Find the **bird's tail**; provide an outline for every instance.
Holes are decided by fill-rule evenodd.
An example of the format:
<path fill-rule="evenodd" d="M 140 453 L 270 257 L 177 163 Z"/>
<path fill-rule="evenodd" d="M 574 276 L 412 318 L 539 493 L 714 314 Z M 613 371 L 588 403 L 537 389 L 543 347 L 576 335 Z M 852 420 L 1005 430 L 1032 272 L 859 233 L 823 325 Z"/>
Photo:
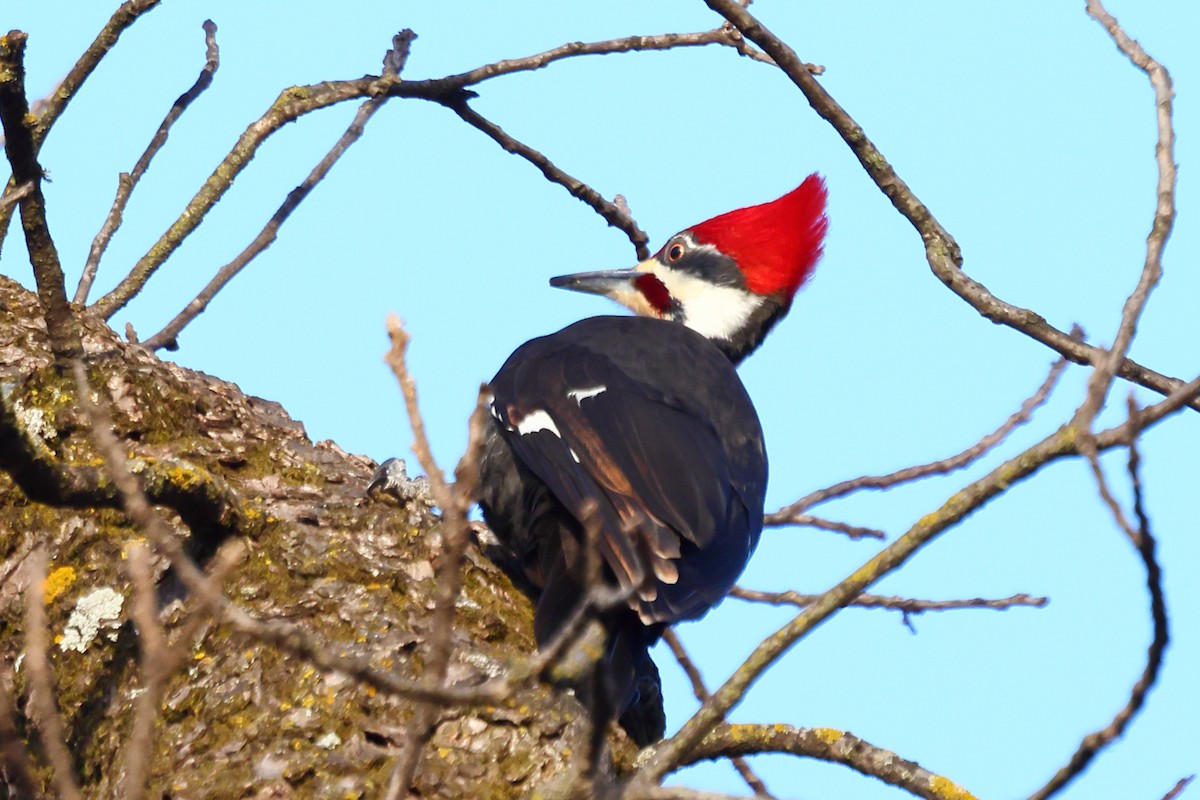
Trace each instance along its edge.
<path fill-rule="evenodd" d="M 579 633 L 564 651 L 552 673 L 552 679 L 575 690 L 577 697 L 601 719 L 618 719 L 629 735 L 640 747 L 662 738 L 665 726 L 658 672 L 647 651 L 661 635 L 662 626 L 645 626 L 631 608 L 623 606 L 598 614 L 590 623 L 579 626 Z M 573 620 L 585 593 L 577 579 L 561 563 L 548 575 L 537 605 L 534 628 L 539 647 L 544 648 L 557 642 L 561 630 Z"/>

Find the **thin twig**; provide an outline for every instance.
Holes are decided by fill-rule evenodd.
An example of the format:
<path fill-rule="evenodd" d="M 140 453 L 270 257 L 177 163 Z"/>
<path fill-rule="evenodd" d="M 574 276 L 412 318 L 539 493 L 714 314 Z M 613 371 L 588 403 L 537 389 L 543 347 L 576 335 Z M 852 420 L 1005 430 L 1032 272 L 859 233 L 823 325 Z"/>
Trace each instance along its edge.
<path fill-rule="evenodd" d="M 293 87 L 282 92 L 266 113 L 246 129 L 233 148 L 212 173 L 176 220 L 115 288 L 90 307 L 102 319 L 109 319 L 132 299 L 166 260 L 203 221 L 207 214 L 228 190 L 268 138 L 285 125 L 311 112 L 350 100 L 384 96 L 427 100 L 453 107 L 473 94 L 466 88 L 499 76 L 537 69 L 567 57 L 716 44 L 729 46 L 747 54 L 753 52 L 738 33 L 722 28 L 697 34 L 671 34 L 660 36 L 637 36 L 591 43 L 573 43 L 525 58 L 511 59 L 482 66 L 467 72 L 430 80 L 401 80 L 396 76 L 382 75 Z"/>
<path fill-rule="evenodd" d="M 1163 796 L 1162 800 L 1174 800 L 1179 797 L 1191 782 L 1196 778 L 1195 774 L 1180 779 L 1171 790 L 1170 790 Z"/>
<path fill-rule="evenodd" d="M 45 199 L 41 190 L 43 171 L 37 159 L 37 149 L 24 84 L 25 78 L 24 57 L 27 35 L 19 31 L 11 31 L 0 39 L 0 118 L 5 136 L 5 152 L 12 168 L 11 186 L 31 184 L 32 188 L 20 202 L 22 226 L 52 351 L 60 365 L 82 353 L 82 342 L 78 323 L 68 302 L 60 259 L 47 225 Z"/>
<path fill-rule="evenodd" d="M 25 644 L 24 666 L 27 671 L 29 686 L 29 707 L 33 715 L 39 739 L 51 765 L 52 779 L 59 794 L 65 800 L 83 800 L 76 778 L 72 754 L 67 746 L 66 729 L 56 703 L 53 672 L 48 655 L 48 649 L 50 636 L 45 607 L 45 583 L 47 571 L 47 556 L 44 548 L 39 547 L 31 556 L 29 569 L 30 581 L 26 591 Z"/>
<path fill-rule="evenodd" d="M 150 554 L 144 543 L 136 542 L 128 548 L 127 561 L 134 589 L 131 616 L 137 627 L 140 649 L 139 663 L 142 681 L 141 691 L 136 700 L 134 722 L 130 736 L 123 748 L 125 756 L 121 796 L 126 800 L 142 800 L 147 794 L 147 772 L 154 749 L 154 728 L 159 715 L 163 694 L 170 679 L 183 666 L 198 631 L 209 620 L 212 609 L 202 604 L 186 618 L 175 646 L 169 647 L 164 629 L 158 619 L 157 597 L 150 562 Z M 210 579 L 219 586 L 244 554 L 244 546 L 222 546 L 212 560 Z"/>
<path fill-rule="evenodd" d="M 877 529 L 852 525 L 838 521 L 829 520 L 804 513 L 789 517 L 786 524 L 790 525 L 814 527 L 823 530 L 842 533 L 852 540 L 857 540 L 866 538 L 880 540 L 887 539 L 884 531 Z M 784 524 L 773 521 L 770 516 L 765 520 L 765 524 Z"/>
<path fill-rule="evenodd" d="M 118 491 L 123 509 L 133 523 L 143 530 L 158 551 L 166 555 L 183 583 L 205 608 L 211 609 L 236 631 L 252 639 L 273 645 L 286 653 L 303 659 L 322 669 L 338 672 L 385 693 L 420 701 L 459 705 L 499 702 L 512 694 L 513 684 L 505 678 L 497 678 L 472 687 L 438 687 L 397 678 L 393 673 L 374 669 L 367 658 L 342 656 L 323 646 L 301 627 L 281 620 L 265 621 L 255 618 L 223 595 L 219 585 L 205 575 L 190 557 L 154 508 L 126 464 L 124 453 L 112 429 L 111 419 L 105 402 L 91 398 L 91 387 L 82 363 L 75 361 L 72 366 L 78 390 L 78 403 L 90 424 L 92 438 Z"/>
<path fill-rule="evenodd" d="M 1088 439 L 1093 421 L 1103 404 L 1113 380 L 1136 334 L 1137 324 L 1151 293 L 1161 278 L 1163 251 L 1174 224 L 1177 171 L 1174 161 L 1174 132 L 1172 120 L 1172 101 L 1174 94 L 1170 75 L 1162 65 L 1149 56 L 1137 42 L 1129 37 L 1116 20 L 1107 11 L 1100 0 L 1087 0 L 1087 14 L 1104 26 L 1122 53 L 1149 78 L 1155 97 L 1157 124 L 1156 161 L 1158 169 L 1157 202 L 1151 230 L 1147 238 L 1144 264 L 1136 286 L 1125 302 L 1119 327 L 1112 346 L 1108 352 L 1095 360 L 1095 368 L 1089 378 L 1086 398 L 1075 415 L 1074 424 L 1082 436 Z M 1084 453 L 1094 460 L 1095 456 L 1088 443 L 1084 442 Z"/>
<path fill-rule="evenodd" d="M 735 28 L 725 25 L 711 30 L 700 32 L 632 36 L 590 43 L 573 42 L 527 57 L 501 60 L 445 79 L 459 88 L 469 87 L 499 76 L 524 71 L 540 69 L 555 61 L 576 56 L 611 54 L 615 53 L 657 51 L 683 47 L 704 46 L 715 44 L 732 47 L 742 55 L 767 64 L 775 63 L 768 56 L 750 46 Z M 806 67 L 812 74 L 821 75 L 825 67 L 807 63 Z"/>
<path fill-rule="evenodd" d="M 0 211 L 2 211 L 10 206 L 16 205 L 19 201 L 32 194 L 35 189 L 35 184 L 31 182 L 27 182 L 0 197 Z"/>
<path fill-rule="evenodd" d="M 292 190 L 253 241 L 232 260 L 221 268 L 214 277 L 195 298 L 160 331 L 144 341 L 143 345 L 152 350 L 161 348 L 176 350 L 178 333 L 197 316 L 202 313 L 220 290 L 255 258 L 274 243 L 283 224 L 343 155 L 362 135 L 368 121 L 390 98 L 385 95 L 380 95 L 363 102 L 350 125 L 335 144 L 318 163 L 302 183 Z M 393 49 L 388 51 L 387 59 L 394 53 L 404 52 L 404 59 L 394 59 L 385 66 L 385 75 L 393 74 L 402 67 L 412 41 L 416 36 L 411 30 L 406 29 L 393 37 Z"/>
<path fill-rule="evenodd" d="M 1049 347 L 1075 363 L 1090 366 L 1107 353 L 1103 349 L 1088 345 L 1051 325 L 1039 314 L 1003 301 L 962 270 L 962 255 L 957 243 L 899 176 L 862 128 L 822 87 L 793 49 L 768 30 L 758 19 L 735 0 L 704 0 L 708 6 L 721 15 L 767 54 L 803 93 L 816 112 L 830 123 L 858 159 L 866 172 L 895 207 L 915 228 L 923 240 L 929 265 L 934 274 L 957 295 L 988 320 L 1010 327 Z M 1178 388 L 1182 382 L 1149 369 L 1125 357 L 1116 372 L 1120 377 L 1166 395 Z M 1200 411 L 1200 400 L 1193 398 L 1188 407 Z"/>
<path fill-rule="evenodd" d="M 695 697 L 703 704 L 711 695 L 704 682 L 703 677 L 673 628 L 667 628 L 663 634 L 663 638 L 691 683 Z M 754 793 L 756 797 L 773 799 L 774 795 L 770 793 L 762 779 L 755 773 L 745 758 L 739 755 L 733 755 L 730 759 L 734 767 L 748 786 Z"/>
<path fill-rule="evenodd" d="M 1157 681 L 1165 650 L 1169 642 L 1169 623 L 1162 583 L 1161 569 L 1155 555 L 1156 545 L 1145 510 L 1139 471 L 1140 460 L 1134 436 L 1129 442 L 1128 470 L 1134 497 L 1134 512 L 1139 524 L 1132 539 L 1145 567 L 1147 588 L 1150 595 L 1153 638 L 1148 648 L 1146 663 L 1141 675 L 1131 690 L 1129 699 L 1107 726 L 1084 737 L 1076 751 L 1069 760 L 1042 788 L 1030 795 L 1029 800 L 1046 800 L 1058 792 L 1084 771 L 1093 758 L 1104 748 L 1120 737 L 1132 719 L 1141 709 L 1148 693 Z M 1136 428 L 1140 422 L 1140 412 L 1131 407 L 1129 422 Z"/>
<path fill-rule="evenodd" d="M 963 609 L 980 609 L 1005 610 L 1015 607 L 1044 607 L 1050 600 L 1046 597 L 1033 596 L 1025 593 L 1017 593 L 1006 598 L 990 599 L 980 598 L 945 600 L 927 600 L 895 596 L 863 594 L 847 604 L 847 607 L 856 607 L 897 611 L 907 615 Z M 730 596 L 746 601 L 776 605 L 790 605 L 804 608 L 817 601 L 822 595 L 802 594 L 794 591 L 772 592 L 753 590 L 735 586 L 730 592 Z"/>
<path fill-rule="evenodd" d="M 572 195 L 589 206 L 612 226 L 624 232 L 634 246 L 638 260 L 649 258 L 648 237 L 627 212 L 614 203 L 607 200 L 594 189 L 556 166 L 547 156 L 517 140 L 469 106 L 466 98 L 461 98 L 447 104 L 461 119 L 490 137 L 506 151 L 524 158 L 539 169 L 547 180 L 562 186 Z"/>
<path fill-rule="evenodd" d="M 1075 437 L 1070 426 L 1064 426 L 1043 440 L 1005 462 L 954 494 L 935 511 L 924 516 L 903 535 L 835 586 L 820 596 L 794 619 L 759 644 L 748 658 L 675 735 L 658 746 L 632 781 L 639 792 L 659 782 L 685 758 L 687 754 L 742 699 L 752 683 L 794 644 L 884 576 L 896 570 L 933 539 L 991 500 L 1056 460 L 1078 454 Z M 1136 424 L 1132 420 L 1096 435 L 1097 448 L 1101 450 L 1129 444 L 1145 428 L 1163 418 L 1164 414 L 1151 417 L 1152 406 L 1141 414 Z"/>
<path fill-rule="evenodd" d="M 145 150 L 130 173 L 121 173 L 117 193 L 107 218 L 93 240 L 85 266 L 73 300 L 74 304 L 83 305 L 94 281 L 100 261 L 112 237 L 121 224 L 124 210 L 133 191 L 155 156 L 166 142 L 171 127 L 186 110 L 191 103 L 211 85 L 215 72 L 219 66 L 219 49 L 215 38 L 217 27 L 210 19 L 203 23 L 206 47 L 206 62 L 194 84 L 184 93 L 177 98 Z"/>
<path fill-rule="evenodd" d="M 1192 405 L 1200 396 L 1200 376 L 1185 384 L 1181 384 L 1157 404 L 1146 407 L 1142 412 L 1143 419 L 1149 416 L 1157 419 L 1170 414 L 1182 407 Z"/>
<path fill-rule="evenodd" d="M 128 570 L 132 579 L 133 593 L 130 614 L 137 628 L 140 651 L 139 662 L 143 688 L 137 699 L 133 728 L 125 747 L 125 766 L 122 783 L 122 796 L 127 800 L 142 800 L 146 794 L 146 775 L 153 750 L 153 733 L 158 714 L 162 684 L 170 673 L 165 633 L 158 619 L 157 601 L 150 564 L 150 555 L 144 543 L 135 542 L 128 548 L 127 557 Z"/>
<path fill-rule="evenodd" d="M 142 15 L 159 4 L 162 0 L 127 0 L 113 14 L 87 49 L 45 102 L 38 114 L 33 132 L 35 149 L 39 149 L 55 122 L 123 32 Z M 0 207 L 0 246 L 5 241 L 11 217 L 11 207 Z M 6 194 L 12 190 L 13 184 L 7 186 Z"/>
<path fill-rule="evenodd" d="M 1008 418 L 999 427 L 965 450 L 953 456 L 926 464 L 905 468 L 886 475 L 861 477 L 841 482 L 812 493 L 765 517 L 765 525 L 801 524 L 809 517 L 803 512 L 814 506 L 865 489 L 885 489 L 934 475 L 944 475 L 970 465 L 1001 443 L 1017 428 L 1029 421 L 1034 411 L 1046 402 L 1066 367 L 1066 359 L 1059 359 L 1051 367 L 1049 373 L 1038 389 L 1023 402 L 1018 410 Z"/>
<path fill-rule="evenodd" d="M 425 665 L 425 683 L 435 689 L 443 689 L 453 650 L 453 631 L 457 600 L 462 589 L 461 563 L 470 540 L 467 512 L 475 497 L 479 481 L 478 463 L 481 456 L 486 422 L 486 387 L 481 388 L 469 425 L 468 447 L 456 469 L 456 484 L 449 487 L 432 454 L 419 407 L 415 382 L 406 366 L 405 353 L 409 340 L 398 319 L 391 315 L 388 320 L 388 330 L 392 343 L 386 359 L 394 372 L 402 392 L 415 439 L 413 450 L 426 473 L 434 499 L 443 512 L 441 529 L 443 550 L 438 569 L 435 605 L 431 618 Z M 432 733 L 437 719 L 437 705 L 424 703 L 418 709 L 390 778 L 385 800 L 396 800 L 410 789 L 424 744 Z"/>

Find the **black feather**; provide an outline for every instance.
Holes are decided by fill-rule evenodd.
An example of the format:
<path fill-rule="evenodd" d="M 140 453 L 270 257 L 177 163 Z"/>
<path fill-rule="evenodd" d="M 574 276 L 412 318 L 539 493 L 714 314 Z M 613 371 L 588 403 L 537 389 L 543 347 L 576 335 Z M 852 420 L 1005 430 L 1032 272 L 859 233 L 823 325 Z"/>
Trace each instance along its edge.
<path fill-rule="evenodd" d="M 578 563 L 585 509 L 594 503 L 601 527 L 598 545 L 610 578 L 626 587 L 640 587 L 620 625 L 643 625 L 623 636 L 643 648 L 654 642 L 662 625 L 700 617 L 725 596 L 744 567 L 759 538 L 768 468 L 761 429 L 753 406 L 729 358 L 704 337 L 677 323 L 637 317 L 598 317 L 581 321 L 551 335 L 530 341 L 515 351 L 491 382 L 495 422 L 483 458 L 481 507 L 492 530 L 523 560 L 529 580 L 544 591 L 549 575 L 571 574 L 580 586 L 582 563 Z M 559 585 L 538 603 L 539 640 L 545 640 L 572 608 Z"/>

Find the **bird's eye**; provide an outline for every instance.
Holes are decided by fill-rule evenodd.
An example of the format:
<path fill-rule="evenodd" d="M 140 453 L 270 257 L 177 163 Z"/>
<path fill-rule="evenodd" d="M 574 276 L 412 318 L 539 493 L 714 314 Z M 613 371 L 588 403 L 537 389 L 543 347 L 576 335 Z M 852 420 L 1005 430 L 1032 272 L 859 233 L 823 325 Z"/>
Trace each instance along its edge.
<path fill-rule="evenodd" d="M 685 249 L 683 244 L 679 242 L 671 244 L 667 251 L 667 260 L 670 262 L 676 262 L 683 256 Z"/>

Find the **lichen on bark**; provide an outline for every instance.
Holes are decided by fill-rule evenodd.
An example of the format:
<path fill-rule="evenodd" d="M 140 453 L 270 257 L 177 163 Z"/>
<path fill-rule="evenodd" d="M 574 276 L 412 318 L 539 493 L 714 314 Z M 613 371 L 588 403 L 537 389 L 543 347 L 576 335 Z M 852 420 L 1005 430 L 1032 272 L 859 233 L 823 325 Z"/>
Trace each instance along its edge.
<path fill-rule="evenodd" d="M 402 506 L 370 499 L 364 494 L 374 463 L 328 442 L 313 443 L 278 404 L 245 395 L 233 384 L 162 361 L 96 322 L 84 323 L 84 344 L 91 385 L 109 399 L 121 444 L 176 534 L 198 562 L 206 563 L 224 540 L 238 536 L 248 544 L 246 557 L 224 581 L 225 594 L 259 619 L 282 619 L 301 626 L 334 652 L 369 658 L 372 666 L 411 680 L 420 679 L 440 545 L 437 514 L 424 502 Z M 283 653 L 211 619 L 190 643 L 184 664 L 165 690 L 151 761 L 151 796 L 196 798 L 273 797 L 353 798 L 379 796 L 416 706 Z M 23 648 L 22 607 L 30 583 L 26 562 L 34 547 L 45 544 L 58 589 L 47 605 L 51 636 L 59 636 L 80 598 L 101 588 L 132 597 L 124 559 L 128 544 L 145 536 L 122 515 L 76 408 L 72 383 L 53 363 L 35 295 L 0 277 L 0 396 L 7 426 L 22 408 L 21 435 L 36 435 L 37 465 L 22 464 L 28 453 L 0 452 L 0 637 L 0 657 L 14 674 L 20 715 L 26 677 L 17 666 Z M 534 681 L 496 707 L 445 707 L 422 759 L 415 786 L 425 797 L 522 797 L 554 784 L 573 771 L 587 746 L 585 714 L 573 698 Z M 81 785 L 88 796 L 112 796 L 119 785 L 140 680 L 136 631 L 124 614 L 114 637 L 96 635 L 82 652 L 51 647 L 56 691 Z M 450 680 L 470 685 L 503 672 L 534 648 L 530 603 L 485 555 L 471 547 L 456 622 Z M 195 605 L 162 558 L 156 563 L 161 619 L 172 642 Z M 53 470 L 75 470 L 72 485 L 54 486 Z M 617 737 L 617 761 L 628 766 L 633 749 Z M 33 744 L 29 720 L 21 715 L 17 724 Z"/>

